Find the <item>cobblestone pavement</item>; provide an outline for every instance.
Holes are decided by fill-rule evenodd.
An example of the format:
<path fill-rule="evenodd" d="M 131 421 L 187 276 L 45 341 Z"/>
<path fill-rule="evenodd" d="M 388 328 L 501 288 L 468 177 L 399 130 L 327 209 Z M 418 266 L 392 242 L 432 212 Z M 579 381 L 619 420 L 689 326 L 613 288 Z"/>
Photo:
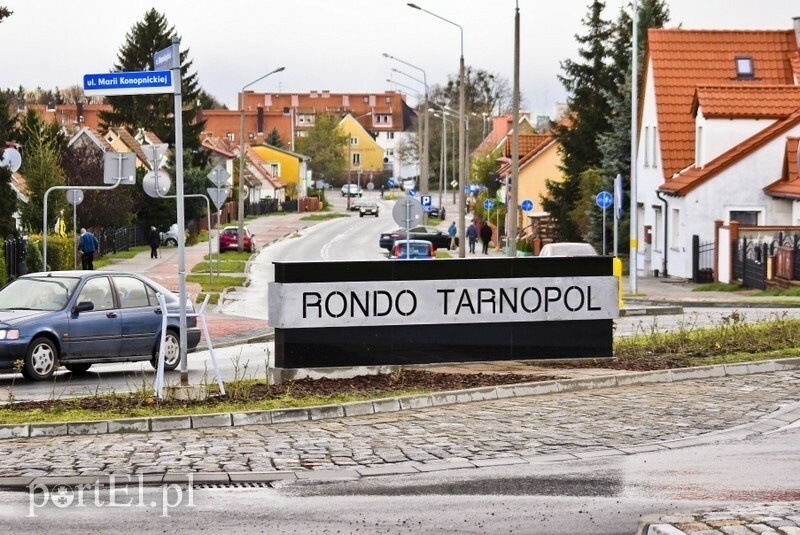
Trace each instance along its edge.
<path fill-rule="evenodd" d="M 688 445 L 705 434 L 751 423 L 749 430 L 726 438 L 738 438 L 761 431 L 756 420 L 763 421 L 780 408 L 793 407 L 796 420 L 800 401 L 800 370 L 782 372 L 532 396 L 389 413 L 315 421 L 118 435 L 41 437 L 0 441 L 0 477 L 31 476 L 93 476 L 105 474 L 224 473 L 287 471 L 302 472 L 348 468 L 357 477 L 373 470 L 402 467 L 424 471 L 444 464 L 461 468 L 508 462 L 536 462 L 633 453 Z"/>

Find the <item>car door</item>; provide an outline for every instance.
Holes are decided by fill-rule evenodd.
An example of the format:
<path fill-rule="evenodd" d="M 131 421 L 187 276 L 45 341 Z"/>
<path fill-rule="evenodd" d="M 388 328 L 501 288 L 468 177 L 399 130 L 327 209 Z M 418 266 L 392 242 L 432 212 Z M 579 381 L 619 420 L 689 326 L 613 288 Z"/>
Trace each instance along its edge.
<path fill-rule="evenodd" d="M 113 358 L 119 356 L 121 343 L 122 323 L 119 310 L 116 305 L 109 278 L 104 275 L 88 277 L 79 291 L 76 303 L 88 301 L 92 302 L 94 309 L 86 311 L 71 313 L 69 324 L 70 356 L 84 358 Z"/>
<path fill-rule="evenodd" d="M 120 351 L 122 356 L 138 356 L 151 354 L 161 328 L 162 316 L 160 307 L 155 296 L 155 292 L 146 284 L 138 278 L 126 275 L 113 275 L 111 279 L 120 304 L 121 330 L 121 336 L 122 342 Z"/>

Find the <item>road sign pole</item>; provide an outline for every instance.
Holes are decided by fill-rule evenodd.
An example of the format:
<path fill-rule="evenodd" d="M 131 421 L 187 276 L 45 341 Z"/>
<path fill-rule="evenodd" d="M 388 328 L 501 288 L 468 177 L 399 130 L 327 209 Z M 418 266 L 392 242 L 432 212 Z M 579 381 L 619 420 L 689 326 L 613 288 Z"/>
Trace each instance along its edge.
<path fill-rule="evenodd" d="M 603 250 L 603 255 L 607 254 L 606 253 L 606 208 L 603 208 L 602 211 L 603 216 L 602 219 L 602 230 Z"/>

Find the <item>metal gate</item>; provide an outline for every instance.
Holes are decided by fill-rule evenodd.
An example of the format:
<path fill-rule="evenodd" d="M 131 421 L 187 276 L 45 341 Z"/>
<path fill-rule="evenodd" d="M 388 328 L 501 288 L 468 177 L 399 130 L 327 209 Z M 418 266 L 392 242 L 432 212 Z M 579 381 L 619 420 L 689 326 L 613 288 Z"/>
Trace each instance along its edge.
<path fill-rule="evenodd" d="M 736 252 L 734 258 L 734 277 L 742 282 L 742 285 L 749 288 L 766 289 L 767 273 L 767 257 L 769 252 L 769 248 L 768 244 L 755 242 L 746 238 L 742 238 L 733 244 L 733 248 Z"/>
<path fill-rule="evenodd" d="M 713 282 L 714 278 L 713 270 L 714 264 L 715 241 L 701 242 L 699 236 L 693 234 L 692 239 L 692 278 L 695 283 L 706 283 Z"/>

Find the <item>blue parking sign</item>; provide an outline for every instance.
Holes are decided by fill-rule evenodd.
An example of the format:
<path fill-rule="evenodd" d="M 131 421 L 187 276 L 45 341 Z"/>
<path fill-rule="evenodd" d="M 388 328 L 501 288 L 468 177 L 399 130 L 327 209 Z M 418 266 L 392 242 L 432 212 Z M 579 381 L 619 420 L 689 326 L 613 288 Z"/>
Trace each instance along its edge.
<path fill-rule="evenodd" d="M 423 207 L 427 207 L 431 206 L 432 202 L 432 198 L 431 195 L 422 195 L 420 199 Z"/>

